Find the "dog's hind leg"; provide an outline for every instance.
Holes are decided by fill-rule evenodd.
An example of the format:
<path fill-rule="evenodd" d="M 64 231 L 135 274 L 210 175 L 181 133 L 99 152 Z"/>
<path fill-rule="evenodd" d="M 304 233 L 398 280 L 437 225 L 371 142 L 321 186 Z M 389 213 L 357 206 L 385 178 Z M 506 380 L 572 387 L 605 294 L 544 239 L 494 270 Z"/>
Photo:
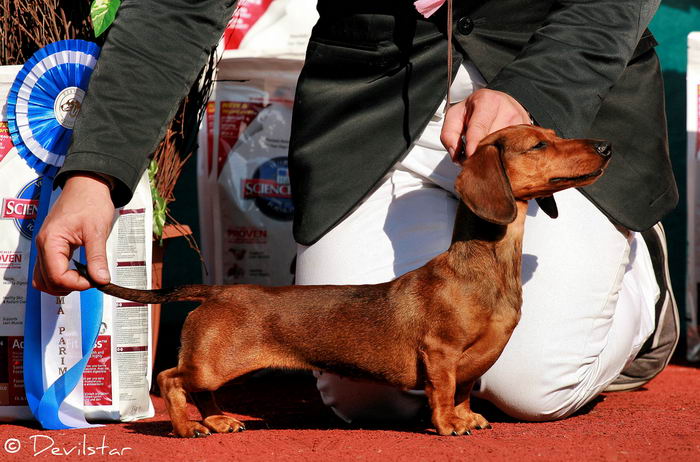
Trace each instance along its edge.
<path fill-rule="evenodd" d="M 245 431 L 245 425 L 233 417 L 225 415 L 216 402 L 213 392 L 207 391 L 201 392 L 194 392 L 190 394 L 203 419 L 202 424 L 210 430 L 217 433 L 228 433 L 241 431 Z"/>
<path fill-rule="evenodd" d="M 163 398 L 171 420 L 174 434 L 179 437 L 200 437 L 209 435 L 210 433 L 208 429 L 199 423 L 188 419 L 186 405 L 187 392 L 183 386 L 183 379 L 177 368 L 171 368 L 160 373 L 157 378 L 162 398 Z"/>
<path fill-rule="evenodd" d="M 249 345 L 245 336 L 233 335 L 230 326 L 243 326 L 245 319 L 244 311 L 231 308 L 215 303 L 204 303 L 190 313 L 183 326 L 178 364 L 177 368 L 162 372 L 158 378 L 162 396 L 166 401 L 171 417 L 175 434 L 182 437 L 205 436 L 213 432 L 224 433 L 244 430 L 244 425 L 232 417 L 225 415 L 217 405 L 212 393 L 227 382 L 247 373 L 265 366 L 255 357 L 259 352 Z M 202 423 L 189 421 L 186 416 L 183 398 L 189 392 L 203 419 Z"/>

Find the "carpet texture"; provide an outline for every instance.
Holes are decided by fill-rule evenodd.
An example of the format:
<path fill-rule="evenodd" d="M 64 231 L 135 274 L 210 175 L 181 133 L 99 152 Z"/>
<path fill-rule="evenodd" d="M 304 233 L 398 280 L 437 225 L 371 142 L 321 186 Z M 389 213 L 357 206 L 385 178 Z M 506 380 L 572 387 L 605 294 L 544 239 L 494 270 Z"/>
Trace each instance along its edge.
<path fill-rule="evenodd" d="M 172 437 L 163 401 L 155 395 L 156 417 L 144 421 L 114 424 L 88 430 L 44 431 L 30 423 L 0 423 L 0 461 L 20 461 L 49 458 L 57 460 L 184 461 L 387 461 L 466 461 L 473 460 L 521 462 L 540 461 L 700 461 L 700 368 L 671 365 L 643 389 L 630 392 L 609 393 L 601 396 L 571 418 L 556 422 L 530 423 L 514 421 L 484 402 L 474 404 L 493 424 L 493 429 L 474 432 L 471 436 L 438 437 L 425 420 L 402 426 L 389 424 L 376 427 L 347 426 L 323 406 L 316 392 L 313 379 L 305 374 L 264 373 L 227 386 L 218 393 L 220 404 L 246 424 L 247 432 L 183 440 Z M 195 408 L 190 406 L 191 417 L 197 416 Z"/>

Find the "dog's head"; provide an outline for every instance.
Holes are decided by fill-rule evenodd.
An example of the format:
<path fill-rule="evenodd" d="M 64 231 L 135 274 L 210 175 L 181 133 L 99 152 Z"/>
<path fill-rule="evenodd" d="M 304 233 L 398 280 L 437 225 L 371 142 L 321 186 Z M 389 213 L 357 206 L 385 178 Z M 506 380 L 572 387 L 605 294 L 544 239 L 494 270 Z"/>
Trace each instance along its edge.
<path fill-rule="evenodd" d="M 478 216 L 490 222 L 501 224 L 511 223 L 517 215 L 516 200 L 537 199 L 542 209 L 552 217 L 556 217 L 557 209 L 551 194 L 568 188 L 585 186 L 592 183 L 601 175 L 611 155 L 611 145 L 607 141 L 587 139 L 565 139 L 557 137 L 554 131 L 529 125 L 518 125 L 505 128 L 493 133 L 482 140 L 474 154 L 462 163 L 462 169 L 456 181 L 456 190 L 465 204 Z"/>

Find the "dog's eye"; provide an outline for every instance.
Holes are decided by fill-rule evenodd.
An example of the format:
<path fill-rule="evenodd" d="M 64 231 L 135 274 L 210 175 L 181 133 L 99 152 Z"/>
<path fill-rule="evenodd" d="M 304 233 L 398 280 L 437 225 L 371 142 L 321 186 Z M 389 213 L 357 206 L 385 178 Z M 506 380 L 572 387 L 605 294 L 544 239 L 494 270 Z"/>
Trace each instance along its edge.
<path fill-rule="evenodd" d="M 529 149 L 532 150 L 537 150 L 545 148 L 548 145 L 543 141 L 541 141 Z"/>

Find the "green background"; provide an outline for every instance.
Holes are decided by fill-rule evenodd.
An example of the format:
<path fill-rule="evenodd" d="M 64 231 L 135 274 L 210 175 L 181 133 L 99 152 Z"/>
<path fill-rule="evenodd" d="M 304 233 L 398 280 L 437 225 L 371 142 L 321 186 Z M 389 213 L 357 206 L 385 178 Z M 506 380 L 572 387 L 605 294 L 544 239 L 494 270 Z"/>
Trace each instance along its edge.
<path fill-rule="evenodd" d="M 686 175 L 687 159 L 686 106 L 687 35 L 692 31 L 700 31 L 700 0 L 665 0 L 662 4 L 650 26 L 659 44 L 657 48 L 663 71 L 666 96 L 666 110 L 668 119 L 670 151 L 679 191 L 680 199 L 677 209 L 664 219 L 668 243 L 671 274 L 674 291 L 681 313 L 685 313 L 686 258 L 688 247 L 688 242 L 686 234 L 687 224 L 687 186 Z M 686 339 L 682 338 L 677 350 L 676 356 L 684 355 Z M 683 331 L 686 320 L 681 316 Z"/>
<path fill-rule="evenodd" d="M 674 291 L 681 310 L 685 309 L 685 298 L 684 291 L 686 273 L 685 268 L 687 244 L 686 233 L 687 214 L 686 199 L 686 84 L 685 73 L 687 61 L 687 34 L 694 30 L 700 31 L 700 0 L 665 0 L 662 4 L 650 27 L 659 42 L 657 49 L 662 65 L 666 87 L 667 109 L 671 154 L 681 199 L 678 208 L 664 220 L 668 238 L 669 257 Z M 201 282 L 198 256 L 189 248 L 184 239 L 178 237 L 167 244 L 164 268 L 164 286 Z M 187 313 L 196 305 L 189 303 L 167 304 L 163 307 L 156 371 L 175 365 L 181 327 Z M 195 164 L 194 158 L 187 164 L 175 190 L 176 201 L 171 205 L 171 212 L 180 222 L 190 225 L 199 241 L 199 230 L 197 210 Z M 683 352 L 685 348 L 683 340 L 677 352 Z"/>

